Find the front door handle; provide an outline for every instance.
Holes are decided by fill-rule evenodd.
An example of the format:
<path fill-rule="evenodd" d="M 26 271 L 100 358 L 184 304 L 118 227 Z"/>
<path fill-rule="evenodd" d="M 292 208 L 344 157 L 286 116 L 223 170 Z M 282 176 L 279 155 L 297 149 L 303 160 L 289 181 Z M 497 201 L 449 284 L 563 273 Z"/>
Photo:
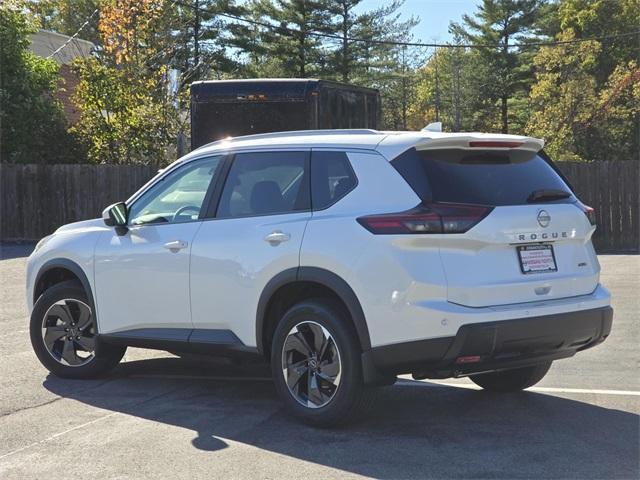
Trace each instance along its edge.
<path fill-rule="evenodd" d="M 174 240 L 176 241 L 171 241 L 164 244 L 164 248 L 168 249 L 172 252 L 175 253 L 182 249 L 187 248 L 188 246 L 188 242 L 180 240 Z"/>
<path fill-rule="evenodd" d="M 290 235 L 281 231 L 277 230 L 264 237 L 264 240 L 272 246 L 276 246 L 280 244 L 289 240 L 290 239 Z"/>

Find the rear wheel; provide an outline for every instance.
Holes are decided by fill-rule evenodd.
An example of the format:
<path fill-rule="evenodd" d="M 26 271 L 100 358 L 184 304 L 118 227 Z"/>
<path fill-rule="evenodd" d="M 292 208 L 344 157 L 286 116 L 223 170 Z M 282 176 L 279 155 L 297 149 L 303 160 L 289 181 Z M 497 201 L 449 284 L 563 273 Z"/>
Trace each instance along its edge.
<path fill-rule="evenodd" d="M 76 282 L 70 281 L 51 286 L 36 302 L 31 316 L 30 327 L 30 335 L 33 348 L 41 363 L 51 372 L 58 376 L 68 378 L 93 378 L 110 370 L 118 364 L 125 352 L 126 347 L 116 347 L 99 343 L 93 307 L 81 285 Z"/>
<path fill-rule="evenodd" d="M 307 301 L 294 305 L 281 319 L 274 334 L 271 357 L 272 372 L 277 390 L 285 405 L 288 412 L 308 423 L 318 426 L 332 426 L 352 420 L 364 411 L 371 400 L 370 389 L 365 389 L 363 384 L 359 345 L 355 334 L 346 316 L 337 305 L 321 299 Z"/>
<path fill-rule="evenodd" d="M 550 369 L 552 362 L 546 362 L 538 365 L 508 370 L 488 373 L 470 376 L 470 379 L 485 390 L 499 392 L 512 392 L 522 390 L 531 387 L 540 381 Z"/>

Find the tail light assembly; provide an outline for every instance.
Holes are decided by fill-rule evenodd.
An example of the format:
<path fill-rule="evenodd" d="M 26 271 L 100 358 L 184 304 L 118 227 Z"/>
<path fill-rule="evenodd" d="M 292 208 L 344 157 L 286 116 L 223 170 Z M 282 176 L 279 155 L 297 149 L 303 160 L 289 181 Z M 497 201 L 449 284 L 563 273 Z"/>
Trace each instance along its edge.
<path fill-rule="evenodd" d="M 580 207 L 583 212 L 587 217 L 591 225 L 596 225 L 596 219 L 595 210 L 591 207 L 580 203 Z"/>
<path fill-rule="evenodd" d="M 408 211 L 397 213 L 381 214 L 360 217 L 356 220 L 365 228 L 373 234 L 446 234 L 465 233 L 487 216 L 494 208 L 482 206 L 463 204 L 431 203 L 420 205 Z"/>

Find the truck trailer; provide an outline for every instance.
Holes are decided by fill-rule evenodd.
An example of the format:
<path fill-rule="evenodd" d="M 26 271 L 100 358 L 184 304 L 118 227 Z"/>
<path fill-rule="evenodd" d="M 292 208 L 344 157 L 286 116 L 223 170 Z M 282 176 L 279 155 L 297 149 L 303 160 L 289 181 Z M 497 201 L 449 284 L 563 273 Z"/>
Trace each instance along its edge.
<path fill-rule="evenodd" d="M 378 129 L 380 114 L 380 98 L 378 90 L 325 80 L 311 79 L 247 79 L 241 80 L 201 81 L 192 83 L 190 107 L 191 123 L 191 148 L 195 149 L 205 144 L 228 137 L 271 132 L 314 129 L 366 128 Z"/>

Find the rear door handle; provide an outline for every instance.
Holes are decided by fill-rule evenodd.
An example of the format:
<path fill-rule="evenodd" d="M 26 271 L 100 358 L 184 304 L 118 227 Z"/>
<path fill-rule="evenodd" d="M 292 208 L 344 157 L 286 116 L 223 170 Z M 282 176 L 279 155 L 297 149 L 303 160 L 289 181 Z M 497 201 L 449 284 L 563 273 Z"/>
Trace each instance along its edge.
<path fill-rule="evenodd" d="M 273 246 L 277 246 L 281 243 L 288 241 L 290 239 L 290 235 L 281 231 L 277 230 L 264 237 L 264 240 Z"/>
<path fill-rule="evenodd" d="M 188 242 L 180 240 L 174 240 L 176 241 L 171 241 L 164 244 L 164 248 L 168 249 L 174 253 L 178 252 L 180 250 L 188 247 Z"/>

